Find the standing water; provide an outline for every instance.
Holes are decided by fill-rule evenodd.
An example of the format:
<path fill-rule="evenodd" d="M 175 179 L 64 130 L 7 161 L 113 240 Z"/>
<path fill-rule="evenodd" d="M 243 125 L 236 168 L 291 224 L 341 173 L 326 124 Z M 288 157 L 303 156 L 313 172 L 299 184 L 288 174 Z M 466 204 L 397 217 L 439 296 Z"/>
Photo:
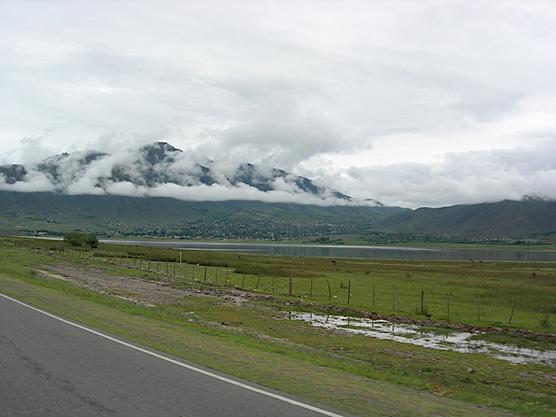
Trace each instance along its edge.
<path fill-rule="evenodd" d="M 415 345 L 438 350 L 448 350 L 465 353 L 481 353 L 514 363 L 532 363 L 543 364 L 556 367 L 556 351 L 552 350 L 543 351 L 535 349 L 524 348 L 509 344 L 496 343 L 482 340 L 473 339 L 474 333 L 465 332 L 449 331 L 445 334 L 440 334 L 424 329 L 418 325 L 394 323 L 386 320 L 376 320 L 343 316 L 334 316 L 300 312 L 291 314 L 292 319 L 307 322 L 313 326 L 333 330 L 338 330 L 353 334 L 357 334 L 370 337 Z"/>

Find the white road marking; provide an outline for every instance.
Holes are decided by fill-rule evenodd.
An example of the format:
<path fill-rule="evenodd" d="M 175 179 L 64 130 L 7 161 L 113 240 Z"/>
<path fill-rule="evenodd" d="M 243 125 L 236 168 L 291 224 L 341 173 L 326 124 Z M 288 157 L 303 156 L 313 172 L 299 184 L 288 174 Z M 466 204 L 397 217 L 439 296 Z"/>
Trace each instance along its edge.
<path fill-rule="evenodd" d="M 8 296 L 0 293 L 0 296 L 4 298 L 33 310 L 49 317 L 106 339 L 132 349 L 168 362 L 187 369 L 216 379 L 248 390 L 269 397 L 315 412 L 330 417 L 344 417 L 339 414 L 316 407 L 258 388 L 246 384 L 193 366 L 167 357 L 149 350 L 142 348 L 92 329 L 62 318 Z"/>

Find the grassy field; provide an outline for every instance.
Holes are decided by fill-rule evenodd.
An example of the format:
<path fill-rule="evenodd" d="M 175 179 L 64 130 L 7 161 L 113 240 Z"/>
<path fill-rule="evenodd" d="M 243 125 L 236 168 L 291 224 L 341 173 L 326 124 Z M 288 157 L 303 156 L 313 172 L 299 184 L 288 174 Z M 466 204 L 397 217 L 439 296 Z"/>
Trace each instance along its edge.
<path fill-rule="evenodd" d="M 93 254 L 100 258 L 111 258 L 119 264 L 158 272 L 172 277 L 176 284 L 191 285 L 199 282 L 222 286 L 227 283 L 236 287 L 280 297 L 288 297 L 291 274 L 293 299 L 299 302 L 333 305 L 364 312 L 438 320 L 448 323 L 464 323 L 476 326 L 491 326 L 527 329 L 550 333 L 556 312 L 556 265 L 552 263 L 487 262 L 402 261 L 279 257 L 216 252 L 182 251 L 182 264 L 177 250 L 113 245 L 104 245 Z M 41 241 L 40 245 L 50 245 Z"/>
<path fill-rule="evenodd" d="M 363 261 L 275 257 L 195 251 L 183 252 L 181 266 L 176 251 L 105 244 L 93 252 L 59 251 L 66 249 L 61 242 L 0 239 L 0 291 L 56 313 L 134 341 L 234 375 L 357 415 L 427 416 L 431 415 L 452 416 L 503 415 L 552 416 L 556 410 L 556 385 L 553 368 L 541 365 L 515 365 L 483 355 L 441 351 L 360 336 L 347 336 L 313 328 L 304 323 L 283 319 L 287 308 L 323 310 L 330 306 L 357 314 L 370 311 L 422 319 L 419 294 L 424 290 L 424 302 L 434 324 L 464 323 L 482 326 L 499 325 L 503 332 L 489 336 L 519 341 L 528 346 L 556 349 L 549 336 L 544 340 L 542 334 L 553 333 L 552 320 L 556 290 L 556 265 L 552 264 Z M 147 307 L 78 287 L 71 283 L 37 276 L 31 270 L 60 263 L 104 270 L 106 274 L 166 281 L 178 288 L 217 290 L 224 294 L 233 286 L 244 287 L 245 294 L 256 295 L 240 306 L 214 294 L 186 297 L 179 303 Z M 535 337 L 520 338 L 517 328 L 533 331 Z M 450 317 L 447 317 L 446 294 L 450 294 Z M 481 298 L 481 318 L 477 319 L 477 299 Z M 396 302 L 392 312 L 392 288 L 395 288 Z M 506 322 L 517 299 L 511 324 Z M 292 276 L 292 296 L 288 296 L 290 272 Z M 332 300 L 328 299 L 327 280 L 331 284 Z M 351 289 L 350 304 L 346 302 L 348 285 Z M 372 285 L 375 289 L 375 303 L 372 307 Z"/>

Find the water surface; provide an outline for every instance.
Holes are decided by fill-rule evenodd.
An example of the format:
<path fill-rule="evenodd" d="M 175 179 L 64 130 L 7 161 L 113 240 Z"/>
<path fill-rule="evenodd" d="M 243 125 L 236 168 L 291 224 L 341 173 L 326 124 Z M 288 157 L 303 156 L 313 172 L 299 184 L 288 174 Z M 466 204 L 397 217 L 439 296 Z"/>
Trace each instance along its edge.
<path fill-rule="evenodd" d="M 556 351 L 552 350 L 543 351 L 535 349 L 524 348 L 509 344 L 501 344 L 473 338 L 474 333 L 453 331 L 446 329 L 442 329 L 442 333 L 433 332 L 429 329 L 424 329 L 418 325 L 394 323 L 386 320 L 375 320 L 342 316 L 323 315 L 311 313 L 290 313 L 291 319 L 304 321 L 312 325 L 312 326 L 380 339 L 415 345 L 438 350 L 449 350 L 464 353 L 481 353 L 514 363 L 530 363 L 543 364 L 556 367 Z"/>
<path fill-rule="evenodd" d="M 458 249 L 379 246 L 334 245 L 300 244 L 282 244 L 207 242 L 201 242 L 181 240 L 171 241 L 139 240 L 103 240 L 103 242 L 158 247 L 195 250 L 237 251 L 273 255 L 311 257 L 355 258 L 370 259 L 409 260 L 452 260 L 495 261 L 528 261 L 556 262 L 556 251 L 522 250 L 471 248 Z"/>

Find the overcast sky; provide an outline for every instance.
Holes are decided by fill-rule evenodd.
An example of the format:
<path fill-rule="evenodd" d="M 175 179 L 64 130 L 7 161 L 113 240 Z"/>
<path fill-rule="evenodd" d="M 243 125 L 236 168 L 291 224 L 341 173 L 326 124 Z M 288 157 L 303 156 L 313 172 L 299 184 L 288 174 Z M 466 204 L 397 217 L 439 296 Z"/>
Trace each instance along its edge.
<path fill-rule="evenodd" d="M 111 152 L 133 144 L 165 140 L 184 150 L 216 160 L 245 161 L 280 167 L 307 176 L 355 197 L 373 197 L 387 204 L 414 207 L 501 200 L 533 193 L 556 198 L 556 1 L 325 1 L 52 1 L 0 0 L 0 163 L 32 161 L 55 153 L 95 148 Z"/>

